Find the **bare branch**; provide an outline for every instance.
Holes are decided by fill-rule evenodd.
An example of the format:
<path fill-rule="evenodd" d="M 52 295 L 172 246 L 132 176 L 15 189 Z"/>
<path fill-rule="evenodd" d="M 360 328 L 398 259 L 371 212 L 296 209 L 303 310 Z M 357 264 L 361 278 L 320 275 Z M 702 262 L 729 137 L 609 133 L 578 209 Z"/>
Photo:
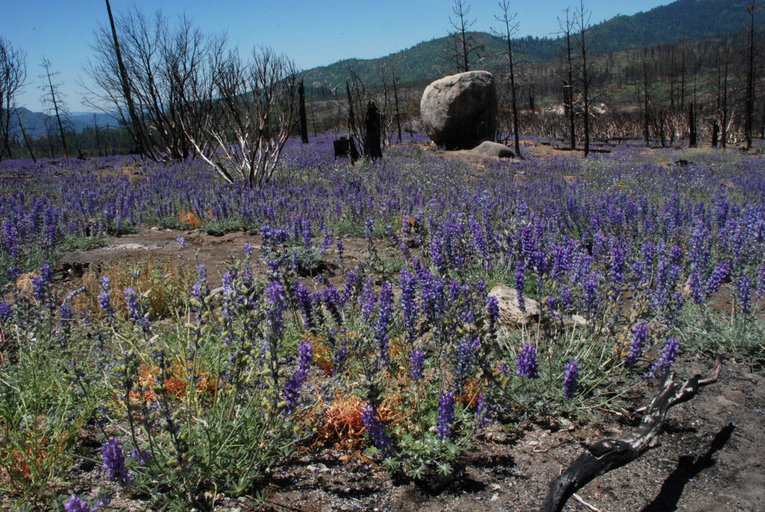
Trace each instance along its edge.
<path fill-rule="evenodd" d="M 669 409 L 678 404 L 692 399 L 702 387 L 718 381 L 722 366 L 722 359 L 718 357 L 711 374 L 705 378 L 698 374 L 683 382 L 676 381 L 673 373 L 666 374 L 660 391 L 651 401 L 645 409 L 645 414 L 640 424 L 633 434 L 621 439 L 609 439 L 600 441 L 588 447 L 585 452 L 572 462 L 566 471 L 552 482 L 546 499 L 539 512 L 560 512 L 570 497 L 578 490 L 597 477 L 631 462 L 656 445 L 662 424 Z"/>

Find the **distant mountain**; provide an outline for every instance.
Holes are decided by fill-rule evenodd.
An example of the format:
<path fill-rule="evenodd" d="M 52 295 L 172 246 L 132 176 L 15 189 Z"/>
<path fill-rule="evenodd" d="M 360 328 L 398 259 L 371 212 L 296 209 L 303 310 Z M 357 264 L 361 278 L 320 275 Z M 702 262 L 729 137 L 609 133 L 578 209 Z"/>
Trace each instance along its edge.
<path fill-rule="evenodd" d="M 748 17 L 746 9 L 752 0 L 678 0 L 673 3 L 629 16 L 618 16 L 592 27 L 590 34 L 592 55 L 632 49 L 661 44 L 737 33 L 745 29 Z M 387 56 L 374 59 L 348 59 L 326 66 L 314 68 L 304 72 L 303 77 L 307 87 L 317 93 L 342 86 L 349 77 L 349 70 L 353 70 L 368 87 L 378 87 L 382 84 L 379 71 L 383 66 L 396 71 L 398 81 L 403 85 L 423 84 L 454 71 L 455 66 L 448 58 L 453 42 L 447 36 L 420 43 L 410 48 Z M 543 38 L 526 37 L 513 40 L 514 50 L 520 59 L 533 62 L 546 61 L 558 57 L 563 47 L 563 40 L 559 38 Z M 503 61 L 505 48 L 501 39 L 485 33 L 477 32 L 472 34 L 477 42 L 485 47 L 482 59 L 474 67 L 492 70 L 498 68 Z"/>
<path fill-rule="evenodd" d="M 78 112 L 61 117 L 65 130 L 80 133 L 88 129 L 92 129 L 95 123 L 99 128 L 116 127 L 118 123 L 113 118 L 108 115 L 103 113 L 83 112 Z M 50 126 L 56 134 L 58 129 L 55 117 L 43 113 L 33 112 L 23 107 L 16 109 L 28 137 L 35 139 L 47 135 Z M 22 136 L 16 112 L 12 112 L 11 116 L 10 130 L 11 136 Z"/>

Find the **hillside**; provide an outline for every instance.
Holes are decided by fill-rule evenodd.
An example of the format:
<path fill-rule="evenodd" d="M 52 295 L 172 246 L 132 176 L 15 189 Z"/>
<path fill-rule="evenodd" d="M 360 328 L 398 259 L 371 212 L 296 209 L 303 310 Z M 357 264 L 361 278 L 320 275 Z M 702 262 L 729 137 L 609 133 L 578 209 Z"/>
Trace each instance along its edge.
<path fill-rule="evenodd" d="M 747 15 L 746 8 L 751 0 L 678 0 L 670 4 L 629 16 L 618 16 L 592 27 L 592 51 L 594 55 L 692 39 L 698 39 L 737 33 L 745 28 Z M 346 59 L 330 65 L 307 70 L 303 74 L 308 89 L 320 95 L 345 83 L 349 76 L 349 70 L 353 70 L 369 88 L 381 86 L 380 69 L 384 66 L 388 69 L 395 69 L 399 82 L 404 85 L 422 84 L 455 70 L 449 57 L 452 43 L 449 36 L 440 38 L 420 43 L 410 48 L 387 56 L 374 59 Z M 514 40 L 514 48 L 520 58 L 528 62 L 548 61 L 556 57 L 564 46 L 561 38 L 543 38 L 525 37 Z M 502 40 L 487 33 L 476 32 L 472 34 L 477 42 L 485 48 L 476 67 L 495 70 L 502 62 L 504 47 Z"/>
<path fill-rule="evenodd" d="M 102 113 L 95 113 L 83 112 L 81 113 L 73 113 L 63 117 L 65 130 L 80 133 L 93 127 L 94 117 L 99 128 L 116 127 L 117 123 L 112 117 Z M 27 136 L 34 138 L 38 138 L 48 134 L 48 127 L 55 127 L 55 117 L 43 113 L 33 112 L 21 106 L 17 110 Z M 10 131 L 11 135 L 21 137 L 21 131 L 15 111 L 11 116 L 10 121 Z"/>

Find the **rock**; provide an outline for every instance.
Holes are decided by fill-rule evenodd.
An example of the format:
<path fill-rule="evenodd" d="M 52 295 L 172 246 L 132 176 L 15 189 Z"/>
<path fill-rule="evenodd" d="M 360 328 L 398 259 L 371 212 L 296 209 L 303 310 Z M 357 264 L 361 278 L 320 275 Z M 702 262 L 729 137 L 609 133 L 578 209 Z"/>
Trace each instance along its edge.
<path fill-rule="evenodd" d="M 483 141 L 493 139 L 496 129 L 497 107 L 497 96 L 492 74 L 486 71 L 472 71 L 448 76 L 435 81 L 426 88 L 421 99 L 420 110 L 422 127 L 430 138 L 438 145 L 450 150 L 459 149 L 471 149 Z"/>
<path fill-rule="evenodd" d="M 511 149 L 504 145 L 496 142 L 488 141 L 484 141 L 476 147 L 471 150 L 472 153 L 482 156 L 504 158 L 513 158 L 515 155 Z"/>
<path fill-rule="evenodd" d="M 526 297 L 524 301 L 525 307 L 525 311 L 520 310 L 518 302 L 518 295 L 516 289 L 501 284 L 494 287 L 489 293 L 489 297 L 496 297 L 499 307 L 499 312 L 500 322 L 509 327 L 513 327 L 527 324 L 538 319 L 540 314 L 539 303 L 532 299 Z"/>

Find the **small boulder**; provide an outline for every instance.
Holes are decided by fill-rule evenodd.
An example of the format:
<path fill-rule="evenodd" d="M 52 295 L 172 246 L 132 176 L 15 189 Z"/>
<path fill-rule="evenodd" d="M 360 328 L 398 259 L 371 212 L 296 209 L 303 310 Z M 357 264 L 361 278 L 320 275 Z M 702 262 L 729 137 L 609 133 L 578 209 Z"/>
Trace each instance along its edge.
<path fill-rule="evenodd" d="M 524 326 L 538 319 L 540 314 L 539 303 L 532 299 L 525 297 L 524 301 L 525 311 L 522 311 L 519 306 L 517 290 L 501 284 L 492 288 L 488 296 L 494 297 L 498 300 L 500 322 L 504 325 L 511 327 Z"/>
<path fill-rule="evenodd" d="M 482 156 L 488 157 L 509 158 L 513 158 L 515 155 L 511 149 L 504 145 L 496 142 L 488 141 L 484 141 L 476 147 L 471 150 L 472 153 Z"/>
<path fill-rule="evenodd" d="M 483 141 L 493 139 L 496 130 L 497 104 L 496 90 L 492 74 L 487 71 L 471 71 L 441 78 L 428 85 L 423 94 L 420 105 L 420 112 L 422 127 L 429 137 L 438 145 L 448 150 L 471 149 Z"/>

